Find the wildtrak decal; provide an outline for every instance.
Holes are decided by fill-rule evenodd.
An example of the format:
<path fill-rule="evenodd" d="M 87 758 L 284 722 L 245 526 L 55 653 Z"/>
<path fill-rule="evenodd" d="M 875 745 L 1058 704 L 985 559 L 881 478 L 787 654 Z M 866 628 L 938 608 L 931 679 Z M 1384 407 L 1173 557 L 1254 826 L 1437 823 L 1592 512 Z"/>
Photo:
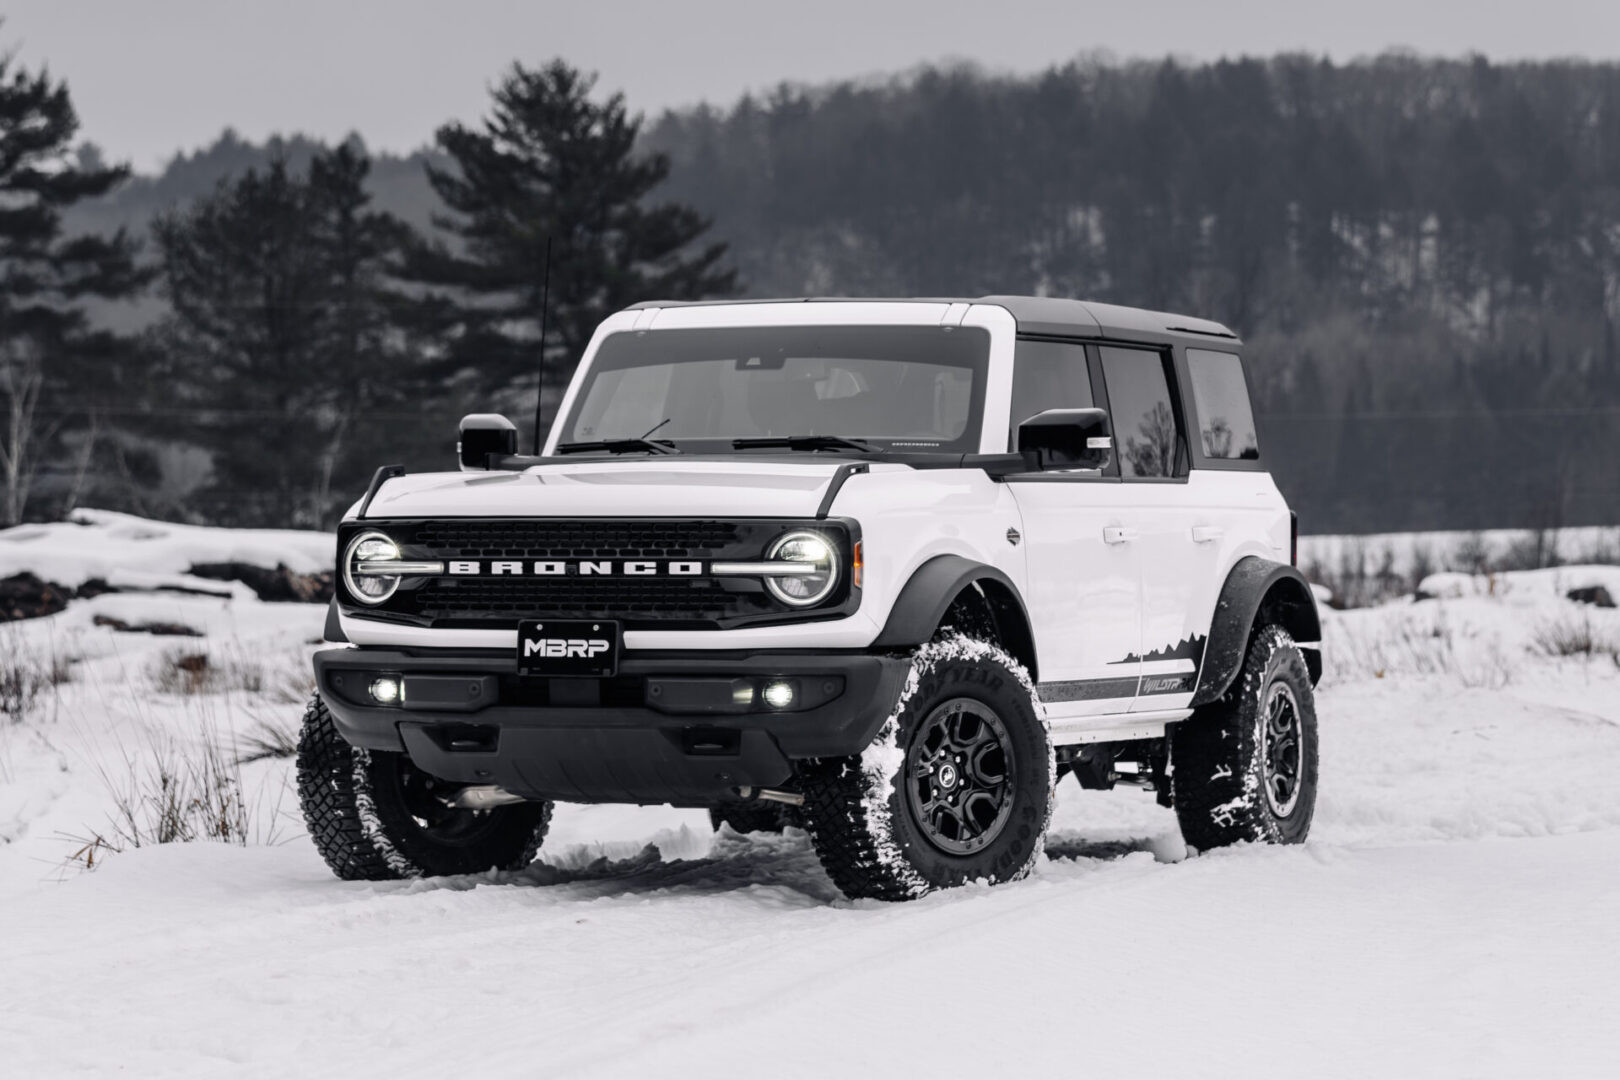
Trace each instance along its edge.
<path fill-rule="evenodd" d="M 1193 688 L 1196 676 L 1194 672 L 1159 676 L 1143 676 L 1138 695 L 1149 696 L 1190 692 Z"/>

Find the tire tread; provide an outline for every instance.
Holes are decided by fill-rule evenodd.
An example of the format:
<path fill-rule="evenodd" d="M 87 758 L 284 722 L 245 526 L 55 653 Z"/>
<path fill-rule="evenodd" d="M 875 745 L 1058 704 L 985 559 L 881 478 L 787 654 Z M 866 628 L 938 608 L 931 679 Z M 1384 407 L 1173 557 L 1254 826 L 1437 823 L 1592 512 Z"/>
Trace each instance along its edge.
<path fill-rule="evenodd" d="M 1281 654 L 1281 672 L 1295 684 L 1300 708 L 1314 717 L 1309 670 L 1291 635 L 1279 625 L 1267 624 L 1253 633 L 1238 677 L 1221 698 L 1175 725 L 1170 738 L 1173 802 L 1185 843 L 1203 852 L 1245 841 L 1273 843 L 1288 842 L 1259 788 L 1261 748 L 1256 744 L 1259 698 L 1274 656 Z M 1299 838 L 1308 830 L 1314 800 L 1316 760 L 1313 718 L 1306 748 L 1310 803 L 1304 804 Z"/>

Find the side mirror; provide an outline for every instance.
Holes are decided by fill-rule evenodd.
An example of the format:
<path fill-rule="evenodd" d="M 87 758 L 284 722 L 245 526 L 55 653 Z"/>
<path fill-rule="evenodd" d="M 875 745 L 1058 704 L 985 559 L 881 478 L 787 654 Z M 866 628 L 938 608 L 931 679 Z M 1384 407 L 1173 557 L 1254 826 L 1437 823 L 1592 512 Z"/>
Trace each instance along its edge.
<path fill-rule="evenodd" d="M 1111 426 L 1107 412 L 1101 408 L 1047 410 L 1028 419 L 1018 427 L 1018 451 L 1028 457 L 1032 456 L 1038 469 L 1102 469 L 1109 464 L 1113 449 Z"/>
<path fill-rule="evenodd" d="M 514 455 L 517 451 L 517 430 L 511 421 L 499 414 L 469 414 L 460 421 L 457 449 L 461 471 L 481 471 L 487 469 L 490 455 Z"/>

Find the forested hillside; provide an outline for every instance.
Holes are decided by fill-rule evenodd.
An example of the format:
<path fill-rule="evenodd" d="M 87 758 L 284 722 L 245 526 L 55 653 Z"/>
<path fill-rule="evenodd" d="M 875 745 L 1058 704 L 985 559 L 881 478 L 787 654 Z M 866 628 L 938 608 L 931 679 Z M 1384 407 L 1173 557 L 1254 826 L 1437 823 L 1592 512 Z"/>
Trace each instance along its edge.
<path fill-rule="evenodd" d="M 1226 321 L 1248 339 L 1268 459 L 1310 531 L 1552 526 L 1620 521 L 1620 65 L 1574 63 L 1500 64 L 1391 55 L 1343 66 L 1299 56 L 1209 64 L 1081 62 L 1032 77 L 989 76 L 969 69 L 926 69 L 895 80 L 779 90 L 729 106 L 663 114 L 641 131 L 640 148 L 669 155 L 671 173 L 654 198 L 688 204 L 711 218 L 746 295 L 1052 293 L 1185 311 Z M 268 160 L 266 151 L 230 137 L 100 201 L 80 203 L 67 220 L 143 233 L 151 213 L 205 193 L 219 177 Z M 439 205 L 417 158 L 376 157 L 368 184 L 375 206 L 426 232 Z M 296 142 L 275 149 L 297 161 L 315 148 Z M 152 315 L 163 309 L 156 293 L 140 301 Z"/>
<path fill-rule="evenodd" d="M 862 293 L 881 295 L 1038 292 L 1193 312 L 1229 323 L 1249 340 L 1268 456 L 1283 487 L 1313 532 L 1620 521 L 1620 104 L 1620 66 L 1564 63 L 1508 65 L 1392 56 L 1345 66 L 1296 57 L 1206 65 L 1081 63 L 1031 78 L 992 78 L 967 70 L 937 70 L 889 83 L 786 90 L 727 109 L 664 116 L 647 141 L 674 158 L 671 193 L 713 214 L 753 294 Z"/>

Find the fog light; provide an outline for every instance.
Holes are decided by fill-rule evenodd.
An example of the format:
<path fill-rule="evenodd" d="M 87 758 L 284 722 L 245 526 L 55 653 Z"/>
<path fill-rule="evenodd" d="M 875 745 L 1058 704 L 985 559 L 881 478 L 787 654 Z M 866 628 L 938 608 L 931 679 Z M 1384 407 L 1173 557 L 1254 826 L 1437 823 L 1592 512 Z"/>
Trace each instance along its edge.
<path fill-rule="evenodd" d="M 402 698 L 402 686 L 400 680 L 384 676 L 373 681 L 370 687 L 370 694 L 377 703 L 384 705 L 392 705 L 400 702 Z"/>
<path fill-rule="evenodd" d="M 762 694 L 764 700 L 771 707 L 777 709 L 785 709 L 793 704 L 796 696 L 794 686 L 787 682 L 773 682 L 766 685 Z"/>

